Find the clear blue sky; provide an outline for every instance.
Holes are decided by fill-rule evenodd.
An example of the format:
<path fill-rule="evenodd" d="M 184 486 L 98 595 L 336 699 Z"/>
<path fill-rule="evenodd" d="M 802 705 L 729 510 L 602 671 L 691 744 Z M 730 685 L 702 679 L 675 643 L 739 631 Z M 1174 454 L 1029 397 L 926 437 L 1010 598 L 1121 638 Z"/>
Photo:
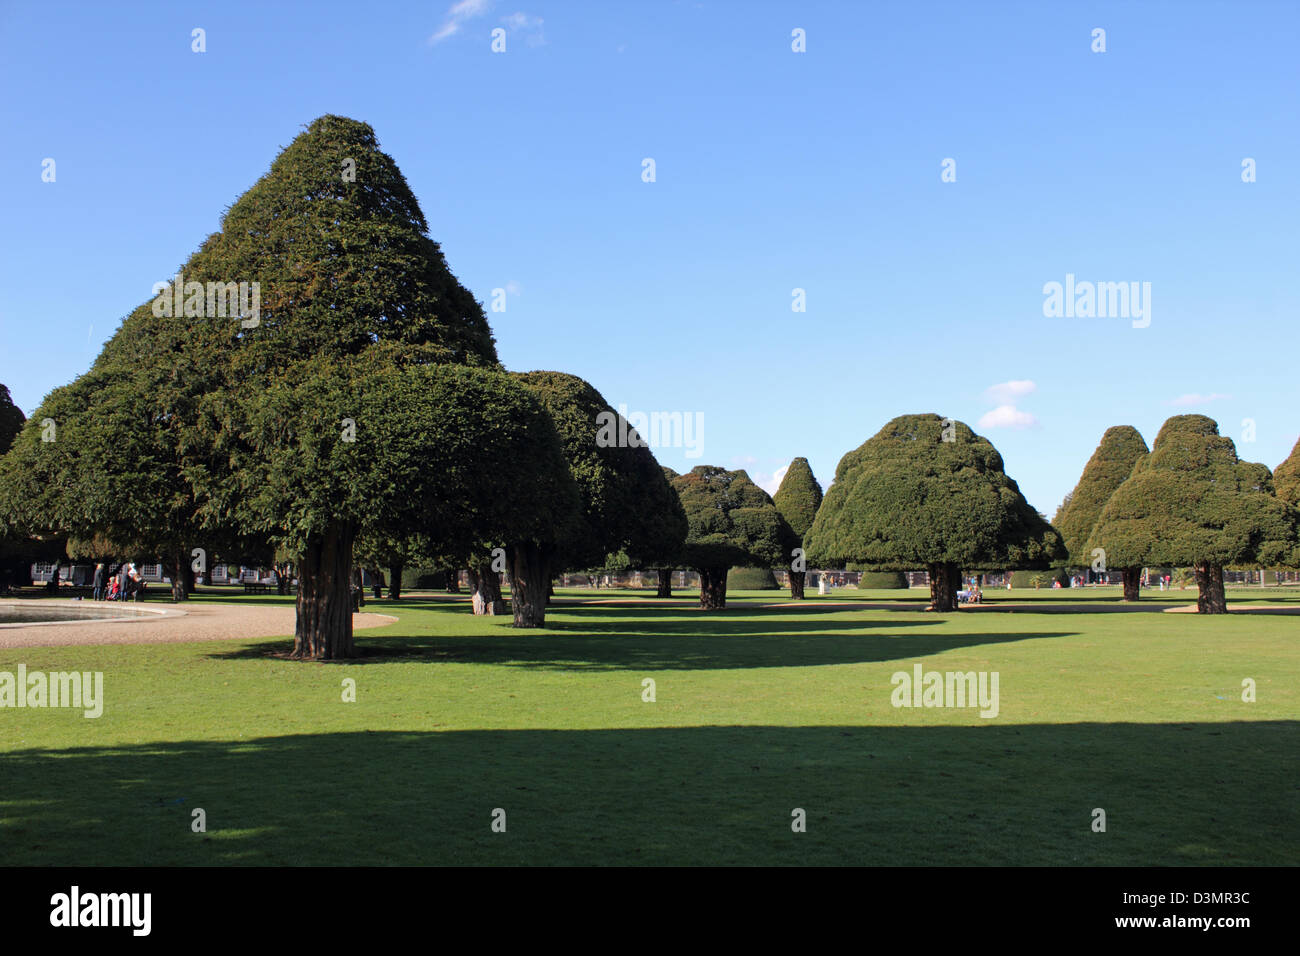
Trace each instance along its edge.
<path fill-rule="evenodd" d="M 482 302 L 509 284 L 506 313 L 489 313 L 504 362 L 513 369 L 556 368 L 589 378 L 615 406 L 703 414 L 703 458 L 659 448 L 663 464 L 743 467 L 768 487 L 779 467 L 803 454 L 826 485 L 839 459 L 897 414 L 932 411 L 965 421 L 993 440 L 1031 502 L 1050 517 L 1109 425 L 1133 423 L 1150 442 L 1167 416 L 1193 410 L 1214 416 L 1245 457 L 1276 467 L 1300 434 L 1296 365 L 1300 289 L 1300 16 L 1297 3 L 810 3 L 672 2 L 261 3 L 72 4 L 44 2 L 0 5 L 0 342 L 0 378 L 28 414 L 49 390 L 81 374 L 115 327 L 188 257 L 303 126 L 326 112 L 368 121 L 407 177 L 454 271 Z M 1123 318 L 1044 318 L 1043 286 L 1070 273 L 1080 280 L 1151 282 L 1151 326 L 1140 330 Z M 806 289 L 807 312 L 791 312 L 792 288 Z M 957 182 L 940 182 L 942 160 L 956 159 Z M 489 50 L 494 27 L 506 29 L 506 53 Z M 1243 158 L 1257 161 L 1257 183 L 1241 182 Z M 807 53 L 791 52 L 792 29 L 805 29 Z M 206 30 L 206 53 L 191 52 L 194 27 Z M 657 182 L 641 181 L 644 157 L 655 159 Z M 1106 29 L 1106 53 L 1091 52 L 1096 27 Z M 1255 420 L 1257 440 L 1242 443 L 1242 419 Z M 1001 396 L 987 389 L 1005 382 L 1033 382 Z M 42 182 L 43 159 L 56 160 L 56 182 Z"/>

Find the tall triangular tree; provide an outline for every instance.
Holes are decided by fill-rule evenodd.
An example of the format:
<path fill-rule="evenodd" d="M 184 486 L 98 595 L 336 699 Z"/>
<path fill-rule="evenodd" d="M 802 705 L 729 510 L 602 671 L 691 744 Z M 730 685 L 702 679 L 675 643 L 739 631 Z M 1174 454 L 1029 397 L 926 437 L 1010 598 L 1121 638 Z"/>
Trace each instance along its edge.
<path fill-rule="evenodd" d="M 1079 482 L 1058 510 L 1053 523 L 1061 535 L 1069 554 L 1067 561 L 1070 566 L 1103 570 L 1107 567 L 1107 556 L 1103 551 L 1095 555 L 1083 548 L 1106 503 L 1114 492 L 1132 473 L 1134 465 L 1150 451 L 1138 430 L 1130 426 L 1114 426 L 1107 429 L 1084 469 Z M 1140 599 L 1141 565 L 1121 568 L 1124 600 L 1131 601 Z"/>
<path fill-rule="evenodd" d="M 1025 501 L 994 446 L 961 422 L 931 414 L 896 417 L 868 441 L 841 459 L 833 482 L 804 541 L 809 561 L 819 567 L 843 567 L 848 561 L 880 571 L 926 568 L 930 579 L 932 611 L 955 611 L 962 568 L 985 571 L 1021 568 L 1045 568 L 1066 555 L 1059 533 Z"/>
<path fill-rule="evenodd" d="M 221 232 L 208 238 L 171 283 L 155 286 L 156 298 L 129 315 L 88 376 L 68 387 L 90 394 L 50 397 L 64 409 L 60 430 L 88 444 L 100 420 L 110 422 L 98 459 L 112 466 L 113 440 L 136 430 L 141 456 L 148 450 L 169 480 L 141 499 L 158 502 L 149 520 L 176 525 L 191 546 L 234 533 L 267 538 L 296 556 L 299 583 L 295 656 L 320 659 L 353 656 L 350 599 L 353 542 L 361 532 L 385 536 L 426 531 L 443 537 L 531 533 L 554 521 L 565 487 L 573 494 L 553 423 L 534 396 L 499 370 L 492 336 L 481 307 L 451 274 L 406 181 L 366 123 L 327 115 L 315 121 L 278 156 L 267 173 L 224 214 Z M 50 525 L 82 506 L 68 502 L 94 471 L 72 446 L 54 471 L 61 499 L 41 509 Z M 97 513 L 76 512 L 82 534 L 96 533 L 109 512 L 94 497 Z M 29 425 L 18 444 L 54 462 Z M 120 465 L 126 475 L 149 465 L 134 453 Z"/>
<path fill-rule="evenodd" d="M 1198 586 L 1199 613 L 1227 613 L 1222 576 L 1225 565 L 1279 566 L 1295 559 L 1298 512 L 1274 494 L 1272 475 L 1264 465 L 1239 460 L 1232 440 L 1219 434 L 1216 422 L 1204 415 L 1182 415 L 1165 421 L 1148 455 L 1136 464 L 1132 473 L 1110 497 L 1083 548 L 1103 548 L 1110 563 L 1120 567 L 1154 565 L 1194 568 Z"/>
<path fill-rule="evenodd" d="M 816 479 L 806 458 L 798 457 L 791 462 L 773 499 L 774 503 L 802 544 L 803 539 L 812 524 L 823 499 L 823 491 Z M 790 592 L 793 599 L 805 599 L 806 559 L 800 555 L 791 559 L 789 576 Z"/>

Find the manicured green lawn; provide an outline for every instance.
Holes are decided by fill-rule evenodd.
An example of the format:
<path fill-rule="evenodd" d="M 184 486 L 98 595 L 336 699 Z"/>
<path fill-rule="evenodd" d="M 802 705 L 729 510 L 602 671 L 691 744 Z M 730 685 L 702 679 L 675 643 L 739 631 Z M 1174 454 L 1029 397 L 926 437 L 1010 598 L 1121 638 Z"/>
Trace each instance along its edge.
<path fill-rule="evenodd" d="M 473 618 L 462 599 L 422 595 L 366 606 L 401 617 L 397 625 L 357 633 L 365 657 L 345 664 L 307 664 L 278 659 L 289 639 L 196 644 L 0 649 L 0 671 L 100 670 L 104 672 L 106 712 L 97 720 L 69 710 L 0 709 L 0 864 L 870 864 L 1295 864 L 1300 853 L 1300 617 L 1282 614 L 1194 615 L 1118 610 L 1114 591 L 999 592 L 988 597 L 1031 606 L 936 615 L 916 610 L 926 594 L 913 592 L 840 592 L 790 608 L 782 591 L 731 595 L 727 612 L 701 613 L 688 600 L 638 603 L 630 591 L 562 591 L 543 632 L 514 631 L 501 619 Z M 1001 712 L 986 720 L 973 709 L 894 708 L 890 676 L 916 664 L 938 671 L 998 671 Z M 1239 589 L 1228 600 L 1300 607 L 1296 591 Z M 1156 593 L 1150 602 L 1194 603 L 1195 592 Z M 792 809 L 807 810 L 807 833 L 791 832 Z M 506 810 L 507 833 L 491 832 L 493 808 Z M 1257 703 L 1242 702 L 1242 679 L 1256 680 Z M 1093 808 L 1107 813 L 1107 833 L 1091 832 Z M 190 831 L 195 808 L 206 811 L 207 833 Z M 356 680 L 356 703 L 341 701 L 344 678 Z M 657 702 L 642 702 L 644 678 L 656 681 Z"/>

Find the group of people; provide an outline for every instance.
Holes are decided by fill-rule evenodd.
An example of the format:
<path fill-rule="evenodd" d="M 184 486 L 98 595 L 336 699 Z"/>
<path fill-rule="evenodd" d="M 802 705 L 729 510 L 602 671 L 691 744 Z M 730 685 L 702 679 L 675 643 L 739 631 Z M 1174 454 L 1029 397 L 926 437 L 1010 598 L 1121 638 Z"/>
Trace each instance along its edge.
<path fill-rule="evenodd" d="M 110 570 L 106 569 L 105 563 L 101 562 L 96 565 L 92 585 L 92 600 L 128 601 L 133 599 L 138 602 L 143 602 L 146 583 L 133 562 L 126 562 Z"/>

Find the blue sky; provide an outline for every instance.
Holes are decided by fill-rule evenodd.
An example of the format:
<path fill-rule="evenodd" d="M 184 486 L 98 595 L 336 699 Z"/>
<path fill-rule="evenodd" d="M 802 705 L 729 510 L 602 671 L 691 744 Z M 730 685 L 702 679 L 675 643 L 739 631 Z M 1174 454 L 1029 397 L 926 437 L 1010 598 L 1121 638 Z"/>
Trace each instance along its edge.
<path fill-rule="evenodd" d="M 506 287 L 506 312 L 489 314 L 504 363 L 515 369 L 555 368 L 587 377 L 615 406 L 703 415 L 702 458 L 661 447 L 659 461 L 681 471 L 701 462 L 743 468 L 770 489 L 780 467 L 802 454 L 826 485 L 839 459 L 898 414 L 931 411 L 965 421 L 992 440 L 1031 502 L 1050 517 L 1109 425 L 1134 424 L 1150 442 L 1167 416 L 1195 410 L 1215 417 L 1245 458 L 1277 466 L 1300 434 L 1296 368 L 1300 126 L 1300 8 L 1294 2 L 946 4 L 667 2 L 223 3 L 0 4 L 0 209 L 0 379 L 29 414 L 48 391 L 83 372 L 121 319 L 179 266 L 307 122 L 328 112 L 368 121 L 407 177 L 453 270 L 484 304 Z M 1046 318 L 1042 287 L 1071 273 L 1078 281 L 1151 283 L 1149 327 L 1118 317 Z M 805 289 L 806 312 L 792 312 L 792 289 Z M 206 53 L 192 52 L 192 29 L 205 30 Z M 791 51 L 793 29 L 806 31 L 806 53 Z M 506 52 L 491 51 L 493 29 L 505 29 Z M 1243 159 L 1256 161 L 1256 182 L 1242 182 Z M 655 159 L 655 182 L 642 181 L 643 158 Z M 1093 29 L 1105 29 L 1106 52 L 1093 52 Z M 955 160 L 956 182 L 940 181 L 946 158 Z M 44 159 L 55 159 L 55 182 L 42 182 Z"/>

